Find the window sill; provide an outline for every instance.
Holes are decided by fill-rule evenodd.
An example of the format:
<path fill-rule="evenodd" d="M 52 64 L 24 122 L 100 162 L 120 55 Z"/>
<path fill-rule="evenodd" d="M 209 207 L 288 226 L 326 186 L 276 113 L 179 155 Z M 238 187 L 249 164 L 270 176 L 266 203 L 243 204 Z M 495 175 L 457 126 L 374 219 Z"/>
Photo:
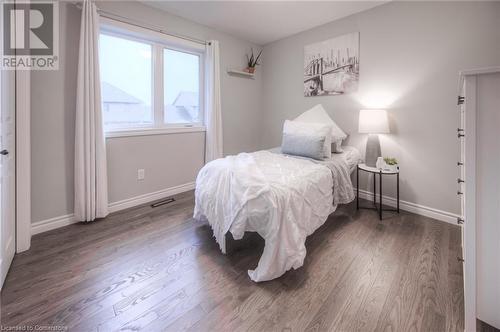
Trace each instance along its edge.
<path fill-rule="evenodd" d="M 194 126 L 190 127 L 173 127 L 163 128 L 133 129 L 121 130 L 109 131 L 104 134 L 107 139 L 112 138 L 128 137 L 139 136 L 162 135 L 178 134 L 182 133 L 186 133 L 205 132 L 206 128 L 202 126 Z"/>

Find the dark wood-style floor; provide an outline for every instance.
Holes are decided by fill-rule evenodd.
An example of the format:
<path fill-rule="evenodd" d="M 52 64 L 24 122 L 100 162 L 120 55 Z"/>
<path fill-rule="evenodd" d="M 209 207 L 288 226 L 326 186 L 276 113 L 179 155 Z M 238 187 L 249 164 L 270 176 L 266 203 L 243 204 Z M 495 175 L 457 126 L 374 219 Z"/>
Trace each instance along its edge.
<path fill-rule="evenodd" d="M 500 332 L 500 330 L 478 319 L 476 321 L 476 328 L 478 332 Z"/>
<path fill-rule="evenodd" d="M 303 267 L 270 282 L 254 283 L 247 277 L 247 270 L 255 267 L 263 247 L 263 242 L 258 236 L 251 234 L 240 241 L 231 243 L 231 253 L 226 256 L 220 253 L 208 225 L 196 223 L 191 217 L 193 209 L 193 192 L 177 196 L 177 202 L 154 209 L 145 206 L 114 214 L 103 220 L 88 224 L 77 224 L 35 236 L 29 251 L 16 256 L 1 295 L 1 321 L 3 326 L 42 325 L 66 326 L 70 331 L 160 330 L 225 331 L 241 330 L 266 331 L 282 330 L 353 331 L 390 330 L 395 331 L 463 331 L 462 265 L 456 260 L 460 252 L 460 232 L 458 227 L 404 212 L 397 216 L 387 214 L 383 221 L 379 221 L 375 211 L 363 210 L 357 212 L 354 204 L 343 206 L 307 240 L 307 256 Z"/>

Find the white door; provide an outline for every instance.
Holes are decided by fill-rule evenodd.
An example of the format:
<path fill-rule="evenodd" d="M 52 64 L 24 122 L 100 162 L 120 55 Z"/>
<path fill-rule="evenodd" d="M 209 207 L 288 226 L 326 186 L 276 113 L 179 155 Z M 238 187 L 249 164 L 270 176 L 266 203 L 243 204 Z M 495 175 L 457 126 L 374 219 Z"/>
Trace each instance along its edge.
<path fill-rule="evenodd" d="M 0 288 L 2 286 L 15 253 L 15 149 L 15 72 L 2 70 L 0 73 L 0 227 Z"/>
<path fill-rule="evenodd" d="M 477 75 L 476 156 L 477 160 L 476 173 L 476 253 L 477 313 L 478 318 L 492 326 L 500 329 L 500 187 L 499 183 L 500 157 L 499 143 L 500 111 L 500 73 Z"/>

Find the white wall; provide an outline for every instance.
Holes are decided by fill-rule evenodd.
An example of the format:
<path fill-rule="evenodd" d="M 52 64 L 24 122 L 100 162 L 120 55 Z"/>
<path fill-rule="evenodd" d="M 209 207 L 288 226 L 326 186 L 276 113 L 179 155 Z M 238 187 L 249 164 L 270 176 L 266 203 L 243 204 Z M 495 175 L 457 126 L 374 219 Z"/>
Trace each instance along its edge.
<path fill-rule="evenodd" d="M 366 136 L 357 133 L 358 113 L 361 108 L 386 108 L 390 115 L 391 134 L 381 136 L 382 155 L 396 157 L 401 163 L 401 199 L 410 202 L 458 214 L 459 208 L 456 191 L 458 144 L 456 134 L 458 119 L 456 107 L 458 71 L 462 69 L 496 65 L 500 65 L 500 2 L 392 2 L 387 4 L 301 33 L 265 46 L 263 58 L 264 88 L 264 116 L 260 133 L 262 148 L 280 145 L 282 121 L 294 117 L 315 104 L 322 103 L 334 120 L 349 134 L 348 144 L 356 146 L 364 152 Z M 358 93 L 339 96 L 303 97 L 303 47 L 308 44 L 324 40 L 355 31 L 360 31 L 360 84 Z M 393 183 L 388 180 L 385 184 L 385 194 L 395 197 Z M 371 188 L 363 180 L 362 187 L 367 190 Z"/>
<path fill-rule="evenodd" d="M 73 213 L 74 116 L 76 101 L 76 82 L 80 11 L 70 2 L 60 2 L 60 69 L 56 71 L 33 71 L 31 91 L 32 107 L 32 221 L 36 222 Z M 167 31 L 204 40 L 215 39 L 220 40 L 222 108 L 224 135 L 224 153 L 231 154 L 243 151 L 252 151 L 258 149 L 262 90 L 262 78 L 258 72 L 255 80 L 227 76 L 225 69 L 229 67 L 244 68 L 245 56 L 252 46 L 257 51 L 258 46 L 214 30 L 135 2 L 107 1 L 96 4 L 102 9 L 162 28 Z M 109 190 L 110 203 L 194 181 L 198 169 L 203 165 L 204 133 L 188 134 L 160 135 L 145 137 L 111 138 L 107 139 Z M 137 180 L 137 168 L 146 168 L 146 179 L 142 182 Z"/>

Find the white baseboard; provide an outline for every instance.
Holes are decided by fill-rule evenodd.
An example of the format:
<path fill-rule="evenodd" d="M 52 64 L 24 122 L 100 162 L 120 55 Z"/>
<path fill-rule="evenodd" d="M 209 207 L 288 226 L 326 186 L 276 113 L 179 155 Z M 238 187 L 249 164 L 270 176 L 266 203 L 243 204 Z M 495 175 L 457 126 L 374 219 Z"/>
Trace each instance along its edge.
<path fill-rule="evenodd" d="M 109 212 L 112 213 L 122 210 L 141 205 L 150 202 L 191 190 L 195 189 L 195 182 L 191 182 L 185 184 L 165 189 L 151 193 L 141 195 L 127 199 L 111 203 L 108 206 Z M 31 234 L 34 235 L 79 222 L 74 218 L 74 214 L 65 215 L 36 222 L 31 224 Z"/>
<path fill-rule="evenodd" d="M 74 214 L 69 214 L 44 220 L 35 222 L 31 224 L 31 234 L 33 235 L 41 233 L 62 227 L 78 222 L 74 219 Z"/>
<path fill-rule="evenodd" d="M 450 212 L 440 210 L 406 201 L 400 200 L 400 209 L 416 214 L 431 218 L 449 223 L 456 225 L 458 215 Z M 397 203 L 395 198 L 383 195 L 383 204 L 392 207 L 396 207 Z M 361 198 L 373 201 L 373 193 L 365 190 L 359 190 Z"/>
<path fill-rule="evenodd" d="M 111 203 L 108 205 L 109 213 L 111 213 L 130 208 L 136 206 L 140 205 L 174 195 L 191 190 L 195 189 L 195 182 L 191 182 L 185 184 L 165 189 L 151 193 L 141 195 L 127 199 L 116 202 Z"/>
<path fill-rule="evenodd" d="M 174 195 L 191 190 L 195 189 L 195 182 L 185 184 L 169 188 L 155 192 L 141 195 L 109 204 L 109 212 L 112 213 Z M 400 209 L 413 213 L 442 221 L 456 225 L 458 215 L 456 214 L 409 202 L 400 200 Z M 31 228 L 31 234 L 34 235 L 72 224 L 77 222 L 73 214 L 69 214 L 32 223 Z M 396 207 L 396 199 L 388 196 L 383 196 L 383 204 L 393 207 Z M 373 200 L 373 193 L 364 190 L 360 190 L 360 198 L 369 200 Z"/>

